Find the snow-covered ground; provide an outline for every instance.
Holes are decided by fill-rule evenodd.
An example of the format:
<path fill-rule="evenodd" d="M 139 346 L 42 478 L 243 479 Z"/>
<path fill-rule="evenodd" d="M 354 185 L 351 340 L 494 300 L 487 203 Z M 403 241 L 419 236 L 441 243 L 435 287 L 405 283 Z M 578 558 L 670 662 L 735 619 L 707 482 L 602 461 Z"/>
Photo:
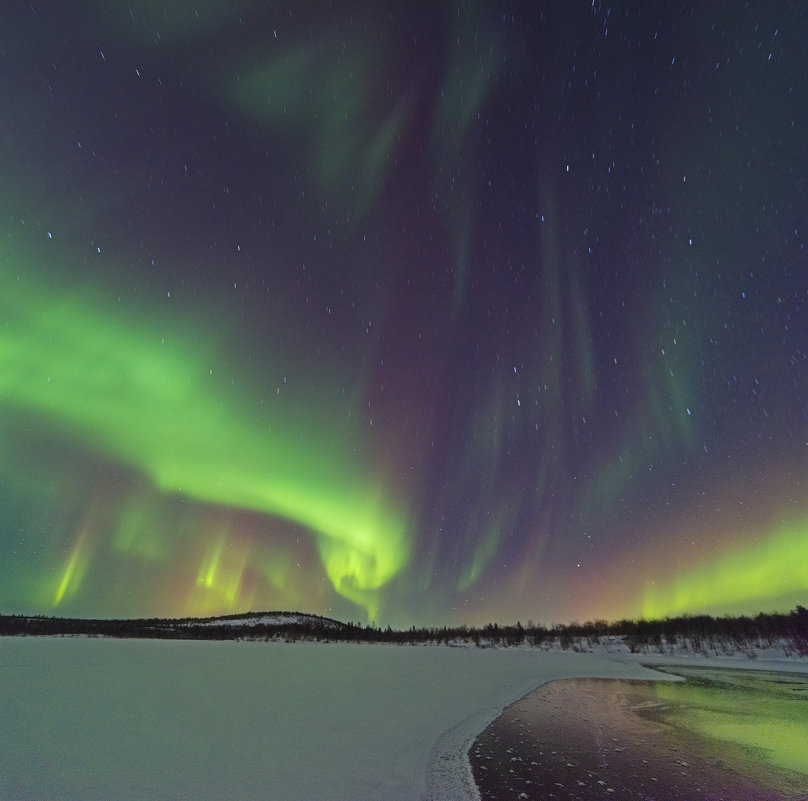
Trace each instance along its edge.
<path fill-rule="evenodd" d="M 208 618 L 192 618 L 176 625 L 181 626 L 207 626 L 254 627 L 259 625 L 270 626 L 285 626 L 297 624 L 302 625 L 314 625 L 326 628 L 340 628 L 342 624 L 331 619 L 300 613 L 293 613 L 281 612 L 256 615 L 245 615 L 223 616 Z"/>
<path fill-rule="evenodd" d="M 227 799 L 277 801 L 470 801 L 478 797 L 465 756 L 472 739 L 507 705 L 549 679 L 580 677 L 669 678 L 640 665 L 648 656 L 518 650 L 347 644 L 222 642 L 0 637 L 0 798 L 27 801 L 36 799 L 144 801 Z M 757 668 L 808 670 L 805 660 L 772 663 L 746 659 L 690 658 L 683 661 Z M 677 660 L 668 656 L 652 660 L 668 665 Z"/>

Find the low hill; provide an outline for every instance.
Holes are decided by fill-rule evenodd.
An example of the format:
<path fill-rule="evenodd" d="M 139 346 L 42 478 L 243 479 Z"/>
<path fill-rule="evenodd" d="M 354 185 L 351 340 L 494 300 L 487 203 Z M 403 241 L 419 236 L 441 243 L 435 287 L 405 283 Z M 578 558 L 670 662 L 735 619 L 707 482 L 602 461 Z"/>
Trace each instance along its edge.
<path fill-rule="evenodd" d="M 663 654 L 691 654 L 714 656 L 745 654 L 751 658 L 781 656 L 808 656 L 808 610 L 799 605 L 791 613 L 760 613 L 754 617 L 730 617 L 716 618 L 705 615 L 650 620 L 592 621 L 550 627 L 490 624 L 480 628 L 469 627 L 413 628 L 404 631 L 346 623 L 312 614 L 285 611 L 257 612 L 205 618 L 105 620 L 12 615 L 0 615 L 0 636 L 77 636 L 163 639 L 262 640 L 384 643 L 404 645 L 444 645 L 489 648 L 511 647 L 592 652 Z"/>
<path fill-rule="evenodd" d="M 326 639 L 330 636 L 336 636 L 355 627 L 332 619 L 306 613 L 275 611 L 271 612 L 254 612 L 216 617 L 167 619 L 160 618 L 138 619 L 95 619 L 10 615 L 0 615 L 0 636 L 26 635 L 31 636 L 78 635 L 132 638 L 209 639 L 227 639 L 304 636 L 313 639 Z"/>

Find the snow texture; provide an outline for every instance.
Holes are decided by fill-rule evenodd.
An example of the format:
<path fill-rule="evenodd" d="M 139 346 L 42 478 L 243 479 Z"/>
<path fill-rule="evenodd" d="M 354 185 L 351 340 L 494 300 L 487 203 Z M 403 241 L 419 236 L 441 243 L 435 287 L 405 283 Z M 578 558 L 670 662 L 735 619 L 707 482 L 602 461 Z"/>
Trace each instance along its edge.
<path fill-rule="evenodd" d="M 574 677 L 669 678 L 639 665 L 639 656 L 561 653 L 526 650 L 341 644 L 172 641 L 18 637 L 0 639 L 0 798 L 20 801 L 130 799 L 158 801 L 239 799 L 245 801 L 474 801 L 478 798 L 466 754 L 478 733 L 509 704 L 548 680 Z"/>
<path fill-rule="evenodd" d="M 222 616 L 202 619 L 194 618 L 177 624 L 178 627 L 205 626 L 253 627 L 260 625 L 270 626 L 299 625 L 317 625 L 323 628 L 340 628 L 341 624 L 333 620 L 312 615 L 292 613 L 271 613 L 256 615 Z"/>

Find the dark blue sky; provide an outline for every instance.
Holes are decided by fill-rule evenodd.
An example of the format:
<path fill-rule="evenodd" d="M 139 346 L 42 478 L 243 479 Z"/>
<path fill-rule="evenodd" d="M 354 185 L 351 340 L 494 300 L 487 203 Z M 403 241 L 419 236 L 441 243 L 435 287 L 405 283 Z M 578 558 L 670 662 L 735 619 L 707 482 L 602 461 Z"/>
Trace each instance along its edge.
<path fill-rule="evenodd" d="M 293 3 L 82 3 L 11 3 L 0 14 L 0 144 L 4 174 L 0 333 L 0 611 L 58 614 L 160 616 L 287 608 L 401 625 L 788 609 L 806 600 L 808 419 L 806 204 L 806 10 L 796 3 Z"/>

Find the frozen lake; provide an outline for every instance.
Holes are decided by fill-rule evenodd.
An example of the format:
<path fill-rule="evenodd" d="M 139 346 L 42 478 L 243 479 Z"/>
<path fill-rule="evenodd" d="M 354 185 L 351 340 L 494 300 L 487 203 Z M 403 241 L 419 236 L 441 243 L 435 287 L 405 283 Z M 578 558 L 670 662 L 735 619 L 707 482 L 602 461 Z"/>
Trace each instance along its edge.
<path fill-rule="evenodd" d="M 808 697 L 808 674 L 698 667 L 676 667 L 676 672 L 687 677 L 687 682 L 656 682 L 610 679 L 579 679 L 547 683 L 513 704 L 479 736 L 471 750 L 472 768 L 484 801 L 545 801 L 593 801 L 612 798 L 675 801 L 687 799 L 778 801 L 808 798 Z"/>
<path fill-rule="evenodd" d="M 472 740 L 507 706 L 546 681 L 562 678 L 660 678 L 660 673 L 643 668 L 636 657 L 530 651 L 376 645 L 169 641 L 68 638 L 0 638 L 0 797 L 24 801 L 57 798 L 63 801 L 217 799 L 300 801 L 412 801 L 422 799 L 457 801 L 479 798 L 465 754 Z"/>

